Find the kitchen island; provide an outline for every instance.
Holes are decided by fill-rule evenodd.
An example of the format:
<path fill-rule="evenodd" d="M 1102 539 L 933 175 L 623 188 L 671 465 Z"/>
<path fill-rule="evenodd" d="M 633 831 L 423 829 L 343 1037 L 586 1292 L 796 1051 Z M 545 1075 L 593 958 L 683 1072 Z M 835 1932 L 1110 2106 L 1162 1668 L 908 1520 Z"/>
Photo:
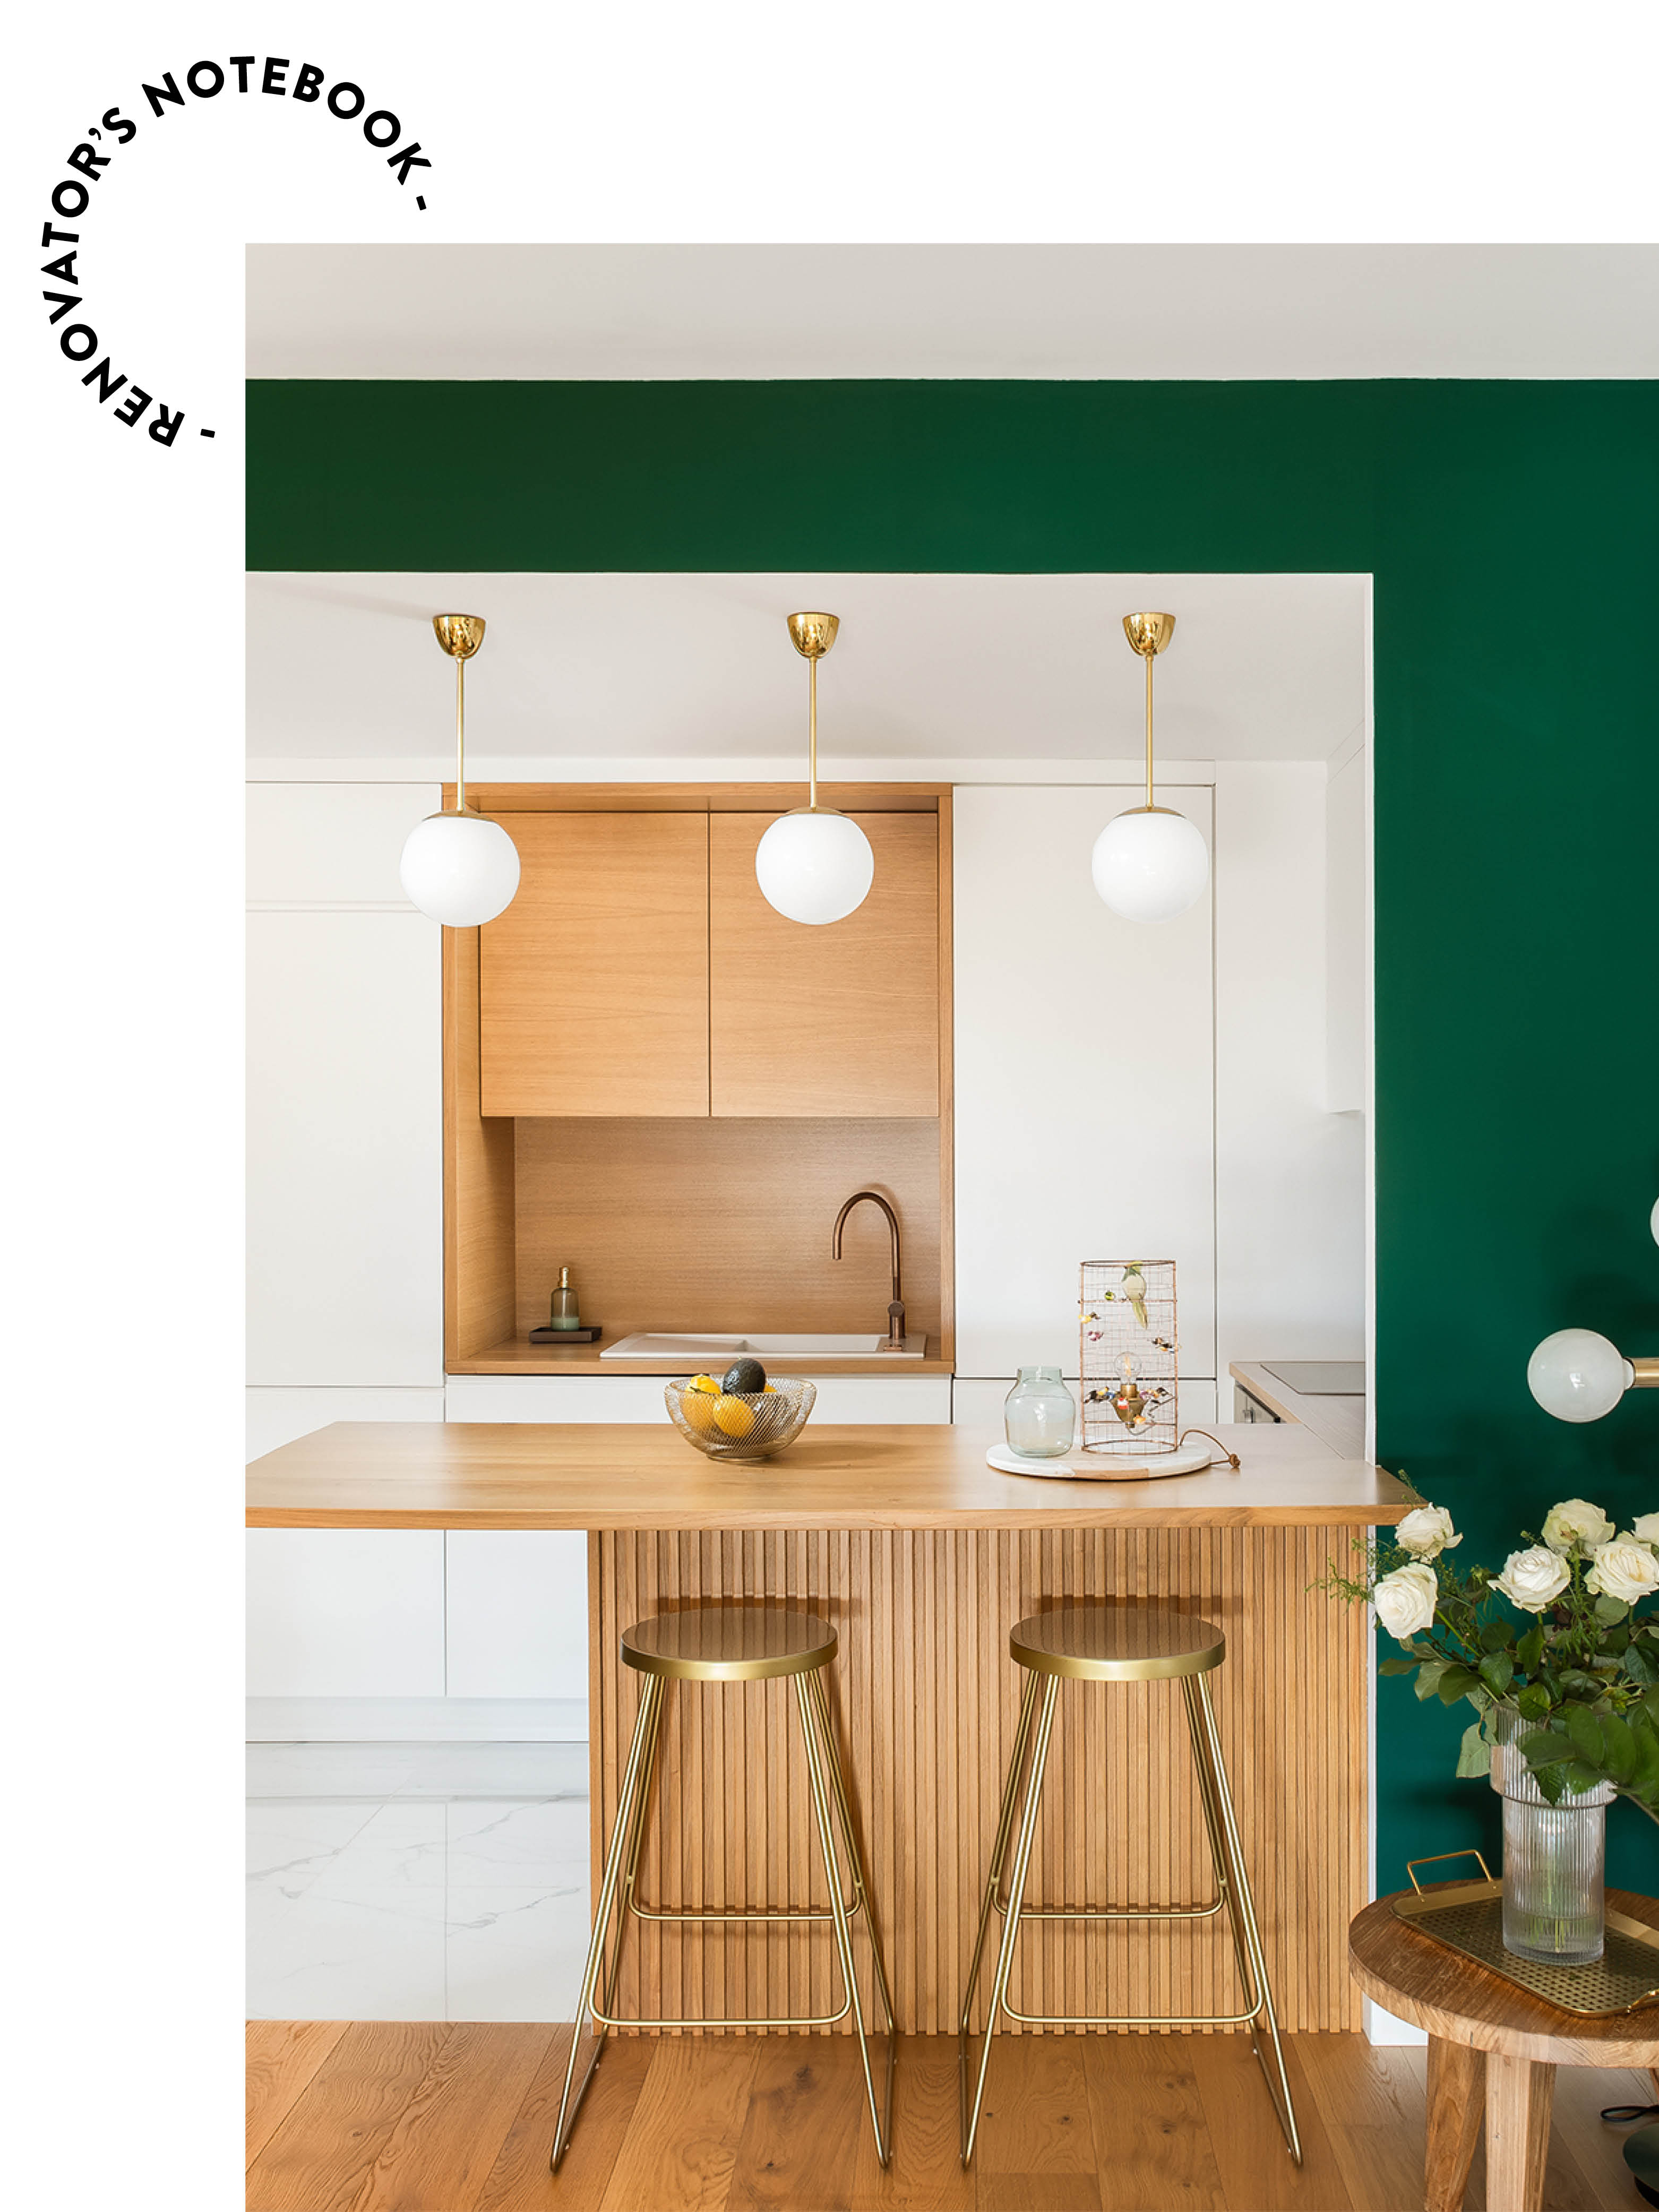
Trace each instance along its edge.
<path fill-rule="evenodd" d="M 664 1426 L 338 1423 L 265 1455 L 248 1469 L 248 1526 L 588 1531 L 591 1771 L 595 1844 L 609 1829 L 640 1679 L 618 1663 L 618 1636 L 632 1620 L 693 1601 L 786 1598 L 831 1620 L 842 1639 L 831 1686 L 902 2030 L 952 2032 L 1018 1702 L 1006 1633 L 1020 1617 L 1060 1601 L 1107 1596 L 1170 1602 L 1223 1626 L 1229 1655 L 1217 1681 L 1218 1716 L 1283 2026 L 1334 2030 L 1358 2025 L 1346 1954 L 1347 1923 L 1367 1899 L 1369 1631 L 1365 1614 L 1314 1588 L 1369 1526 L 1399 1521 L 1413 1501 L 1401 1483 L 1364 1462 L 1335 1458 L 1306 1430 L 1237 1425 L 1218 1431 L 1242 1466 L 1146 1483 L 1044 1481 L 999 1474 L 984 1464 L 988 1436 L 961 1427 L 813 1426 L 776 1462 L 714 1464 Z M 677 1692 L 665 1714 L 665 1759 L 640 1885 L 652 1906 L 758 1905 L 815 1882 L 807 1776 L 781 1682 Z M 1179 1699 L 1139 1686 L 1069 1695 L 1060 1706 L 1028 1900 L 1152 1905 L 1212 1894 Z M 624 2011 L 795 2013 L 823 2009 L 831 1962 L 822 1935 L 696 1929 L 634 1922 L 619 2000 Z M 1200 1927 L 1030 1928 L 1022 1966 L 1032 2010 L 1087 2011 L 1082 1975 L 1108 1975 L 1123 2010 L 1226 2010 L 1233 1966 Z"/>

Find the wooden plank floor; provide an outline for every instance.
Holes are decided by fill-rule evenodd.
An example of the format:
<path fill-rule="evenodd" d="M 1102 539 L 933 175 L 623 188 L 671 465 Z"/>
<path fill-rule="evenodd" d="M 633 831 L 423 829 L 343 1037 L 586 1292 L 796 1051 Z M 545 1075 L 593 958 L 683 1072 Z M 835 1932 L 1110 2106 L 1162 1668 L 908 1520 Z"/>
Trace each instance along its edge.
<path fill-rule="evenodd" d="M 248 2212 L 1414 2212 L 1421 2206 L 1425 2101 L 1423 2051 L 1371 2048 L 1358 2035 L 1302 2033 L 1286 2039 L 1305 2154 L 1299 2173 L 1289 2162 L 1247 2041 L 1233 2036 L 1010 2036 L 994 2057 L 976 2163 L 966 2175 L 957 2164 L 957 2046 L 947 2038 L 903 2039 L 896 2081 L 894 2160 L 885 2173 L 875 2163 L 854 2045 L 842 2037 L 613 2038 L 594 2080 L 562 2174 L 546 2166 L 570 2029 L 505 2024 L 256 2022 L 248 2025 Z M 1644 2076 L 1565 2068 L 1559 2075 L 1546 2203 L 1552 2212 L 1631 2212 L 1635 2194 L 1619 2153 L 1624 2132 L 1599 2121 L 1601 2106 L 1651 2098 Z M 1485 2212 L 1482 2160 L 1478 2153 L 1467 2212 Z"/>

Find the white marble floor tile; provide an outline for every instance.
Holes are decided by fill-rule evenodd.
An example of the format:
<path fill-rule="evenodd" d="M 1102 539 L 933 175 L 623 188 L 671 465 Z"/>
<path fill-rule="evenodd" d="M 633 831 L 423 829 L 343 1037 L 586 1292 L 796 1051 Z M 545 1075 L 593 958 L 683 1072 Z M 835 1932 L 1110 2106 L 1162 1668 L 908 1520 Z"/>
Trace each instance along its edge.
<path fill-rule="evenodd" d="M 447 2015 L 451 2020 L 557 2021 L 574 2016 L 588 1937 L 588 1869 L 585 1859 L 565 1867 L 562 1880 L 550 1887 L 522 1887 L 500 1885 L 450 1890 L 446 1931 Z"/>
<path fill-rule="evenodd" d="M 313 1885 L 316 1895 L 392 1905 L 410 1889 L 442 1891 L 447 1879 L 447 1804 L 431 1801 L 393 1802 L 378 1807 Z"/>
<path fill-rule="evenodd" d="M 335 1865 L 343 1851 L 370 1820 L 377 1808 L 373 1803 L 333 1802 L 323 1805 L 301 1802 L 268 1801 L 248 1804 L 246 1872 L 251 1891 L 258 1887 L 290 1898 L 298 1896 Z"/>
<path fill-rule="evenodd" d="M 447 1869 L 451 1888 L 502 1884 L 526 1887 L 552 1880 L 555 1869 L 562 1875 L 574 1861 L 586 1866 L 589 1850 L 589 1805 L 586 1796 L 520 1803 L 470 1801 L 447 1804 Z"/>
<path fill-rule="evenodd" d="M 393 1901 L 375 1903 L 317 1896 L 314 1888 L 296 1899 L 269 1898 L 249 1914 L 250 1959 L 247 2005 L 250 2018 L 380 2020 L 437 2020 L 446 2018 L 445 1933 L 442 1888 L 409 1889 Z"/>

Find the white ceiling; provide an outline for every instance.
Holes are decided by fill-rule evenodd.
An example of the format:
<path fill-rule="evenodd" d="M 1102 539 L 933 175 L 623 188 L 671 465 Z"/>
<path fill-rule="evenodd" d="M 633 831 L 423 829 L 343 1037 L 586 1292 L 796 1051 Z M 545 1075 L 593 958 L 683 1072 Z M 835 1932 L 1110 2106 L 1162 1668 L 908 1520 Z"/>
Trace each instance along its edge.
<path fill-rule="evenodd" d="M 1649 246 L 252 246 L 247 252 L 247 374 L 256 378 L 525 379 L 1052 378 L 1055 379 L 1645 378 L 1659 374 L 1659 247 Z"/>
<path fill-rule="evenodd" d="M 1143 743 L 1143 675 L 1119 625 L 1125 611 L 1172 610 L 1178 629 L 1156 671 L 1158 753 L 1172 760 L 1326 759 L 1364 726 L 1367 579 L 1352 575 L 1106 575 L 522 574 L 251 574 L 247 600 L 248 753 L 259 760 L 424 761 L 441 770 L 453 742 L 453 681 L 429 623 L 440 611 L 483 615 L 489 632 L 467 678 L 469 758 L 483 772 L 510 773 L 514 760 L 804 759 L 807 677 L 783 622 L 790 611 L 821 607 L 842 617 L 841 634 L 820 677 L 820 750 L 826 776 L 841 761 L 1133 759 Z"/>

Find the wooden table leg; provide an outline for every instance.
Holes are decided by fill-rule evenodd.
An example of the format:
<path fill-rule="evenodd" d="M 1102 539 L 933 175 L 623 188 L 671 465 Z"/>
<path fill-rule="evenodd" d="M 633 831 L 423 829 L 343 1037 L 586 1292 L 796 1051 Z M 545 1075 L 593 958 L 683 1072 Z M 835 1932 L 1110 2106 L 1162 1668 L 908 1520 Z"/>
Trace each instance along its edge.
<path fill-rule="evenodd" d="M 1486 2060 L 1486 2198 L 1491 2212 L 1541 2212 L 1556 2069 L 1553 2065 L 1492 2053 Z"/>
<path fill-rule="evenodd" d="M 1428 2045 L 1427 2073 L 1428 2103 L 1425 2194 L 1426 2212 L 1460 2212 L 1485 2108 L 1486 2056 L 1479 2050 L 1431 2035 Z"/>

